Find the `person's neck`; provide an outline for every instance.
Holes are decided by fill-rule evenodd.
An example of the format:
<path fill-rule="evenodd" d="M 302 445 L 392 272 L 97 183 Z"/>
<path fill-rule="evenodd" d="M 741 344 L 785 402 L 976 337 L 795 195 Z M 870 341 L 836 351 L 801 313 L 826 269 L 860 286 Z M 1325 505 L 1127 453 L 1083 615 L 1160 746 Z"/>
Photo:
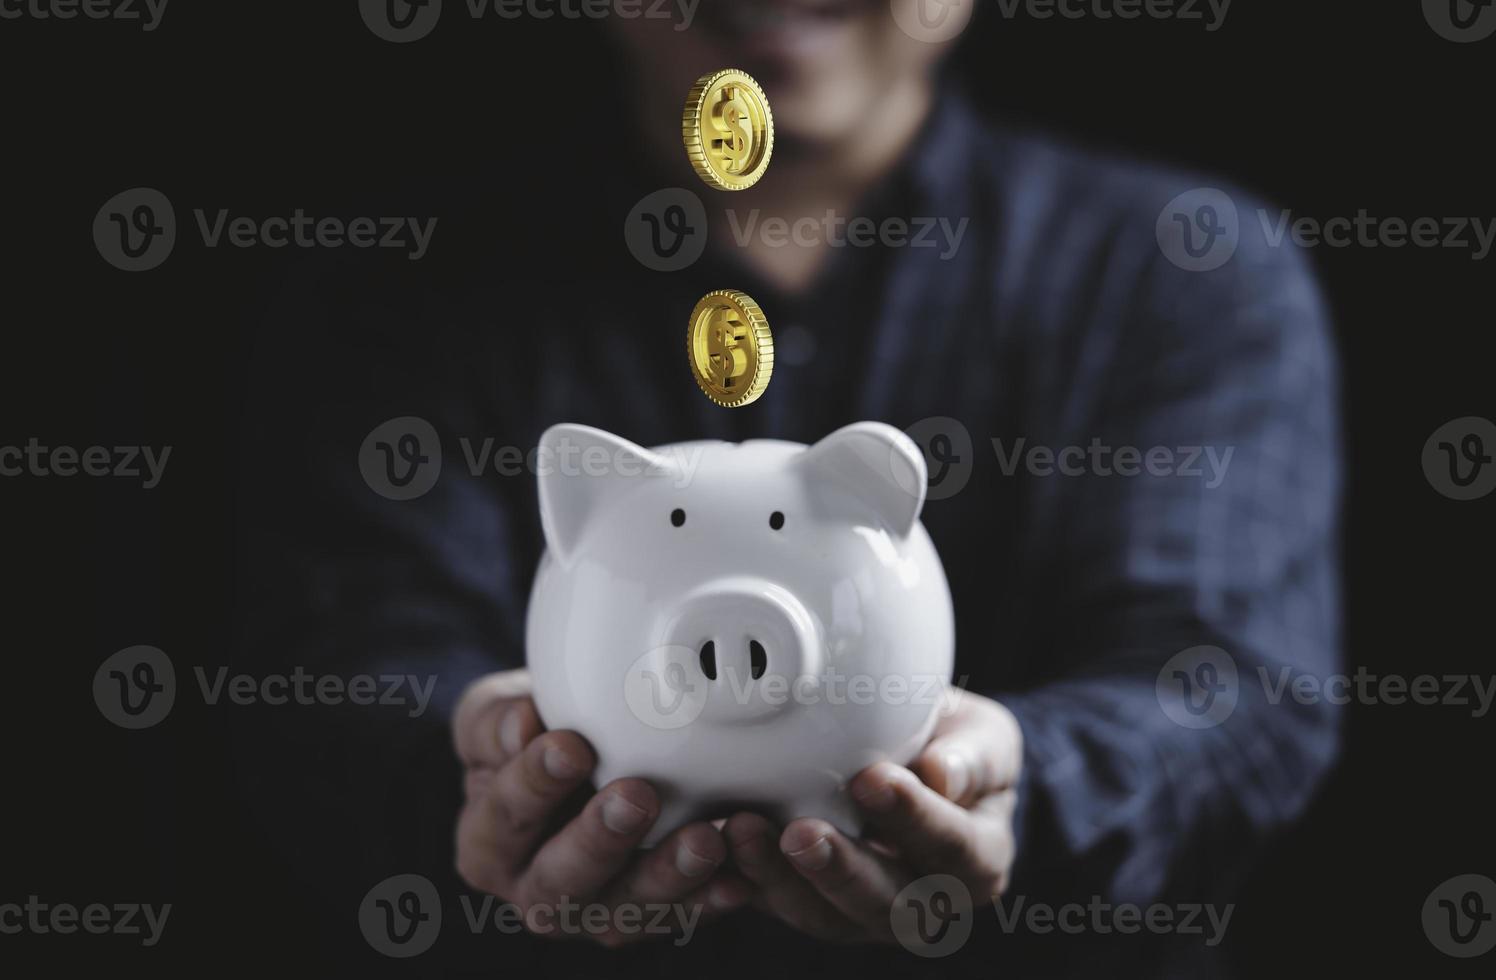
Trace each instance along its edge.
<path fill-rule="evenodd" d="M 735 252 L 746 265 L 782 292 L 794 294 L 808 290 L 830 256 L 825 220 L 829 211 L 838 220 L 836 234 L 845 235 L 851 210 L 901 163 L 932 110 L 936 87 L 931 79 L 914 79 L 893 89 L 878 101 L 867 118 L 841 139 L 815 144 L 779 138 L 767 173 L 755 186 L 740 192 L 702 194 L 711 221 L 714 247 Z M 655 153 L 690 172 L 681 149 L 678 128 L 654 136 Z M 816 232 L 792 237 L 774 222 L 772 233 L 764 231 L 764 222 L 779 218 L 793 229 L 795 221 L 807 218 L 816 221 Z"/>

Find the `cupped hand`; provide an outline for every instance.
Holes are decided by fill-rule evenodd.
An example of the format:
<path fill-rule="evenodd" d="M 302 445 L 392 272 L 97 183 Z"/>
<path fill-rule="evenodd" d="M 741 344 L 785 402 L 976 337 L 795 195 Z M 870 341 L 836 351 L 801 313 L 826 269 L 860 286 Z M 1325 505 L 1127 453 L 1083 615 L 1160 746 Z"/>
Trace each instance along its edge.
<path fill-rule="evenodd" d="M 754 906 L 814 936 L 837 941 L 894 941 L 890 910 L 904 886 L 928 874 L 954 875 L 966 886 L 976 904 L 989 900 L 1004 891 L 1016 852 L 1012 823 L 1022 756 L 1022 738 L 1016 718 L 997 701 L 957 690 L 953 709 L 939 720 L 929 743 L 908 768 L 882 762 L 860 772 L 848 788 L 866 824 L 862 840 L 849 838 L 822 819 L 796 819 L 780 830 L 759 814 L 737 813 L 724 826 L 734 866 L 756 886 Z"/>
<path fill-rule="evenodd" d="M 701 923 L 747 903 L 752 892 L 747 883 L 723 867 L 729 853 L 721 830 L 702 821 L 678 828 L 650 851 L 638 850 L 639 843 L 659 815 L 659 799 L 650 784 L 640 779 L 619 779 L 592 793 L 588 784 L 597 759 L 589 743 L 574 731 L 545 731 L 532 699 L 527 670 L 490 674 L 474 682 L 463 694 L 453 724 L 454 747 L 465 768 L 465 801 L 455 829 L 457 872 L 469 886 L 516 904 L 526 928 L 541 935 L 585 937 L 611 947 L 647 937 L 653 933 L 633 925 L 620 930 L 618 923 L 640 923 L 638 912 L 624 918 L 613 914 L 627 907 L 674 905 L 699 909 Z M 566 906 L 604 906 L 608 912 L 593 917 L 608 924 L 598 928 L 568 928 L 564 923 L 588 922 L 585 916 L 559 916 L 556 912 Z"/>

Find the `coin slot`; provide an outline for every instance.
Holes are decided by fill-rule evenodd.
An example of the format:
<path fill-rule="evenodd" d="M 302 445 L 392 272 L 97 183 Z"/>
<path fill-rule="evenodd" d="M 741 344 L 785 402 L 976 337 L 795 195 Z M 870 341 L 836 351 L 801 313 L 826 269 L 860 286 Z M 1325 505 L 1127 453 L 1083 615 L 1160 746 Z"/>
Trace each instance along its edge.
<path fill-rule="evenodd" d="M 757 640 L 751 640 L 749 645 L 750 653 L 750 659 L 751 677 L 756 680 L 762 677 L 766 671 L 767 665 L 767 655 L 762 645 Z"/>
<path fill-rule="evenodd" d="M 709 680 L 716 681 L 717 673 L 714 642 L 709 640 L 702 647 L 700 651 L 700 662 L 702 671 Z"/>

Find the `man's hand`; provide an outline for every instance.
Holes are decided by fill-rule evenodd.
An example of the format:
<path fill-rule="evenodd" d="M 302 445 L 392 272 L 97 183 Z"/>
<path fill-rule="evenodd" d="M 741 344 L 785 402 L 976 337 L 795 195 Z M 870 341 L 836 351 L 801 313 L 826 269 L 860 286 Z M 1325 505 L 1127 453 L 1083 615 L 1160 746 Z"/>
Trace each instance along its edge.
<path fill-rule="evenodd" d="M 724 827 L 735 866 L 758 887 L 754 905 L 815 936 L 842 941 L 893 941 L 890 913 L 894 898 L 909 882 L 928 874 L 950 874 L 963 881 L 978 904 L 1004 891 L 1014 856 L 1012 819 L 1022 755 L 1022 737 L 1015 717 L 995 701 L 957 690 L 954 710 L 940 720 L 928 745 L 908 769 L 885 762 L 869 767 L 855 778 L 848 789 L 867 822 L 866 841 L 851 840 L 821 819 L 798 819 L 779 832 L 766 818 L 750 813 L 735 814 Z"/>
<path fill-rule="evenodd" d="M 662 903 L 701 907 L 704 922 L 747 902 L 750 887 L 730 872 L 718 872 L 728 853 L 722 833 L 709 823 L 694 823 L 676 830 L 650 852 L 635 849 L 659 814 L 658 798 L 650 784 L 638 779 L 619 779 L 591 795 L 587 783 L 597 760 L 589 744 L 574 731 L 545 732 L 530 696 L 530 679 L 527 670 L 491 674 L 473 683 L 462 696 L 453 724 L 455 748 L 466 769 L 465 802 L 456 830 L 457 869 L 468 885 L 517 904 L 532 931 L 555 936 L 560 904 L 619 906 Z M 622 933 L 611 927 L 588 937 L 612 947 L 644 936 L 644 932 Z"/>

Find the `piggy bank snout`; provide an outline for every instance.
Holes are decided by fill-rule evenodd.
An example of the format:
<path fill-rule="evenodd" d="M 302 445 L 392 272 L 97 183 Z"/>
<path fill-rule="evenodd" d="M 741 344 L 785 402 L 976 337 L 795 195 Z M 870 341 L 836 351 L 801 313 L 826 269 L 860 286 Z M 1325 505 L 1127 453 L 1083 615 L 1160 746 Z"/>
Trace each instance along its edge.
<path fill-rule="evenodd" d="M 694 652 L 692 669 L 707 688 L 702 720 L 749 721 L 776 713 L 794 704 L 806 686 L 816 684 L 821 668 L 820 636 L 814 620 L 799 599 L 782 587 L 767 581 L 733 579 L 709 584 L 683 599 L 671 631 L 670 644 Z"/>

